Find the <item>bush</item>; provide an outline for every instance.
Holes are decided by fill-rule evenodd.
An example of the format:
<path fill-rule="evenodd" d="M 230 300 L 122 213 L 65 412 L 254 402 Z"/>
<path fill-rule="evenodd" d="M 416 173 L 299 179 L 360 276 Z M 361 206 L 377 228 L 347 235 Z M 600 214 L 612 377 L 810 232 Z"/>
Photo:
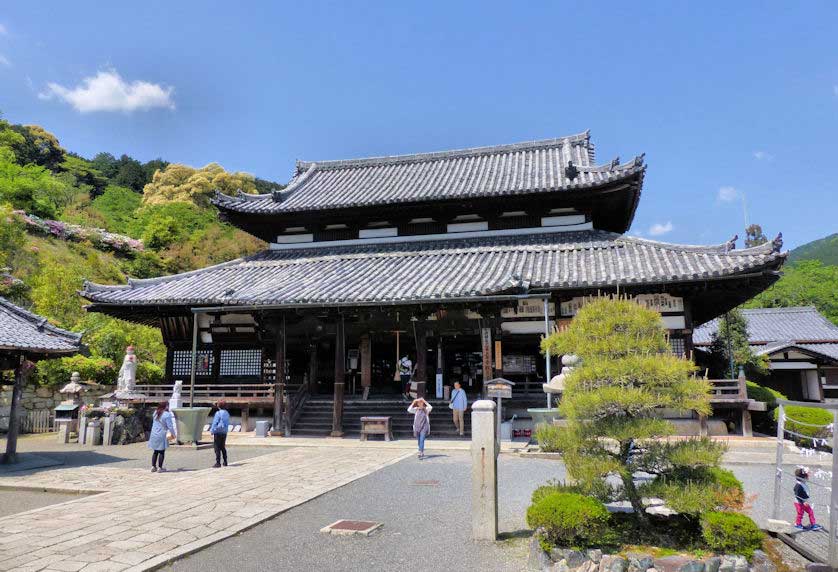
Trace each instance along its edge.
<path fill-rule="evenodd" d="M 549 481 L 548 484 L 539 487 L 533 491 L 531 499 L 531 504 L 536 504 L 547 496 L 557 493 L 564 493 L 581 494 L 578 488 L 572 485 L 568 485 L 557 481 Z"/>
<path fill-rule="evenodd" d="M 785 426 L 787 430 L 809 437 L 826 438 L 830 437 L 830 431 L 825 427 L 833 422 L 833 416 L 829 411 L 812 407 L 789 406 L 785 408 L 786 419 Z M 773 418 L 775 422 L 778 421 L 779 413 L 779 408 L 774 410 Z M 809 447 L 813 444 L 809 440 L 803 439 Z M 800 438 L 793 436 L 795 441 L 800 440 Z M 795 423 L 793 420 L 799 421 L 804 424 Z M 822 427 L 814 427 L 809 425 L 819 425 Z"/>
<path fill-rule="evenodd" d="M 608 531 L 609 513 L 602 503 L 594 499 L 577 494 L 566 492 L 556 492 L 545 495 L 527 509 L 527 524 L 533 528 L 544 530 L 548 541 L 558 545 L 578 547 L 588 546 L 594 543 L 601 544 Z"/>
<path fill-rule="evenodd" d="M 116 383 L 118 371 L 111 360 L 103 358 L 93 358 L 80 355 L 75 355 L 70 357 L 42 361 L 37 364 L 37 376 L 40 384 L 56 386 L 69 383 L 72 372 L 79 371 L 82 381 L 93 381 L 100 384 L 111 385 Z"/>
<path fill-rule="evenodd" d="M 667 506 L 681 514 L 697 516 L 711 511 L 726 510 L 738 510 L 744 507 L 745 500 L 744 489 L 742 484 L 731 471 L 715 467 L 702 467 L 697 469 L 679 470 L 668 477 L 660 476 L 650 483 L 641 486 L 642 495 L 663 498 Z"/>
<path fill-rule="evenodd" d="M 709 548 L 720 553 L 732 553 L 741 554 L 750 559 L 754 551 L 762 546 L 763 538 L 763 533 L 750 517 L 741 514 L 729 512 L 711 512 L 704 515 L 701 520 L 702 535 Z"/>
<path fill-rule="evenodd" d="M 561 450 L 560 444 L 561 440 L 560 435 L 562 428 L 556 425 L 543 423 L 536 426 L 535 433 L 535 438 L 540 447 L 542 452 L 560 452 Z"/>

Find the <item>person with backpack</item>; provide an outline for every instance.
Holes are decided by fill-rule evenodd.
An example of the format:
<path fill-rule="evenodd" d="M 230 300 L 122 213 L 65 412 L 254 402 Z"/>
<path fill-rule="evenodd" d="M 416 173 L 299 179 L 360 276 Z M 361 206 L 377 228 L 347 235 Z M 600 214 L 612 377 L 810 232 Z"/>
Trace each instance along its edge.
<path fill-rule="evenodd" d="M 226 401 L 220 400 L 217 404 L 217 410 L 213 418 L 210 431 L 213 436 L 213 442 L 216 462 L 213 468 L 220 468 L 222 465 L 222 456 L 223 458 L 223 466 L 228 466 L 228 460 L 226 446 L 226 441 L 230 419 L 230 415 L 226 408 Z"/>
<path fill-rule="evenodd" d="M 170 433 L 176 437 L 176 431 L 174 423 L 174 416 L 169 410 L 169 405 L 168 401 L 161 401 L 157 407 L 152 417 L 152 426 L 147 447 L 153 451 L 152 456 L 152 467 L 151 472 L 166 472 L 164 466 L 165 452 L 169 445 L 167 434 Z"/>

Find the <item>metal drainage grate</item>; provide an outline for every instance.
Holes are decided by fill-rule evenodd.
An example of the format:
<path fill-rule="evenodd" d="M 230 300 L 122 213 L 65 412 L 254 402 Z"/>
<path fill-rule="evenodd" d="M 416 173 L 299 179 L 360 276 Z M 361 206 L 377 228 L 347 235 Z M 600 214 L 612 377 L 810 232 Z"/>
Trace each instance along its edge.
<path fill-rule="evenodd" d="M 384 525 L 381 523 L 369 521 L 349 520 L 341 519 L 321 529 L 320 532 L 323 533 L 339 535 L 350 535 L 357 534 L 367 536 L 377 529 Z"/>
<path fill-rule="evenodd" d="M 440 480 L 417 480 L 413 482 L 413 486 L 422 486 L 435 487 L 440 486 Z"/>

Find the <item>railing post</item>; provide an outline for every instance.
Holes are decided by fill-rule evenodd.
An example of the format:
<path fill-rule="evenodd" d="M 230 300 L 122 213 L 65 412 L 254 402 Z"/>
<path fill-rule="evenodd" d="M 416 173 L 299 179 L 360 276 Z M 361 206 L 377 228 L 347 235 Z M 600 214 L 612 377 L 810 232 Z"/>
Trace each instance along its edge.
<path fill-rule="evenodd" d="M 828 549 L 829 565 L 833 570 L 838 569 L 838 542 L 836 542 L 836 527 L 838 527 L 838 411 L 833 410 L 832 447 L 833 452 L 832 459 L 832 471 L 830 500 L 829 523 L 829 542 Z"/>
<path fill-rule="evenodd" d="M 777 520 L 779 516 L 782 499 L 782 481 L 783 459 L 784 444 L 785 422 L 785 410 L 784 406 L 781 402 L 778 406 L 777 438 L 774 499 L 772 514 L 772 519 Z M 834 535 L 834 532 L 829 533 Z"/>

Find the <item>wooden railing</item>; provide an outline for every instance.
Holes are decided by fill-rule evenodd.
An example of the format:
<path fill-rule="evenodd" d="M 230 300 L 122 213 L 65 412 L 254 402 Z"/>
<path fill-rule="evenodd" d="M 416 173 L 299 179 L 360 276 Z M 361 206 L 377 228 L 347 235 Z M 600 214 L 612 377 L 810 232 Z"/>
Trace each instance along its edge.
<path fill-rule="evenodd" d="M 53 422 L 52 418 L 53 412 L 50 410 L 33 410 L 27 412 L 25 416 L 22 420 L 22 433 L 47 433 L 53 431 Z"/>
<path fill-rule="evenodd" d="M 746 381 L 743 375 L 736 379 L 707 379 L 711 386 L 711 401 L 739 401 L 748 399 Z"/>
<path fill-rule="evenodd" d="M 274 384 L 195 384 L 194 389 L 194 398 L 196 402 L 209 403 L 222 399 L 245 402 L 254 401 L 272 402 L 274 394 Z M 167 399 L 172 396 L 173 386 L 167 385 L 137 385 L 134 390 L 147 396 L 148 400 L 161 399 Z M 191 391 L 190 386 L 185 384 L 182 388 L 181 396 L 184 403 L 189 403 Z"/>
<path fill-rule="evenodd" d="M 303 407 L 309 396 L 307 384 L 301 384 L 294 393 L 287 393 L 284 397 L 285 408 L 284 423 L 285 436 L 290 436 L 292 428 L 298 419 Z"/>

